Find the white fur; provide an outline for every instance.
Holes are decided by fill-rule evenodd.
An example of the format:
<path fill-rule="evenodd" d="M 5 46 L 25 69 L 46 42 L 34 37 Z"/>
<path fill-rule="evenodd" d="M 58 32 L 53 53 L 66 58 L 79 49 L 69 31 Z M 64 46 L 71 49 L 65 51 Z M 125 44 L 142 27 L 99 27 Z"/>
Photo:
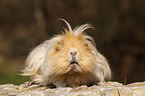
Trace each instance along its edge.
<path fill-rule="evenodd" d="M 63 35 L 58 35 L 49 40 L 48 40 L 44 42 L 38 46 L 33 50 L 30 53 L 26 61 L 26 68 L 22 71 L 25 72 L 21 75 L 27 76 L 31 76 L 33 81 L 43 83 L 52 83 L 58 87 L 62 87 L 67 85 L 63 82 L 65 81 L 52 81 L 53 79 L 52 80 L 53 68 L 52 61 L 54 62 L 56 58 L 51 58 L 51 56 L 54 52 L 55 50 L 52 49 L 55 45 L 59 43 L 65 36 L 65 34 Z M 98 52 L 95 47 L 95 43 L 92 37 L 91 37 L 87 35 L 83 35 L 83 38 L 88 39 L 91 41 L 92 41 L 93 45 L 90 46 L 92 46 L 90 50 L 91 53 L 94 54 L 95 58 L 95 64 L 92 66 L 95 66 L 93 73 L 91 74 L 95 76 L 96 77 L 92 77 L 98 79 L 95 81 L 103 82 L 105 78 L 106 79 L 109 80 L 111 77 L 111 71 L 108 63 L 105 57 Z M 63 19 L 60 20 L 62 20 L 66 23 L 69 29 L 70 34 L 74 35 L 76 37 L 82 34 L 86 29 L 91 28 L 92 28 L 92 26 L 88 24 L 85 24 L 78 27 L 78 26 L 73 29 L 75 30 L 72 30 L 72 29 L 68 22 Z M 71 69 L 69 68 L 67 69 L 67 67 L 68 66 L 61 65 L 65 67 L 62 70 L 63 71 L 67 72 Z M 61 70 L 62 69 L 56 69 L 55 71 L 58 76 L 57 70 Z M 77 65 L 76 68 L 80 70 L 80 72 L 81 72 L 80 68 Z M 83 65 L 81 65 L 81 67 L 85 69 L 85 66 Z M 89 68 L 88 66 L 87 68 Z"/>

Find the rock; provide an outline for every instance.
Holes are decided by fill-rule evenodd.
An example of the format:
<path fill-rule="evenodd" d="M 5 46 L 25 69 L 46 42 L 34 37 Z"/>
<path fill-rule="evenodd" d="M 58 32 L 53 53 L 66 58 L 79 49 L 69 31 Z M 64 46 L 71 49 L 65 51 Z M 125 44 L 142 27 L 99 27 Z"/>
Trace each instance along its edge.
<path fill-rule="evenodd" d="M 64 96 L 145 96 L 145 82 L 140 82 L 132 83 L 128 85 L 124 85 L 120 83 L 116 82 L 105 82 L 98 85 L 93 85 L 95 86 L 88 87 L 85 85 L 75 88 L 66 87 L 62 88 L 56 88 L 52 89 L 44 87 L 41 87 L 37 85 L 34 85 L 27 87 L 26 88 L 24 84 L 22 84 L 18 86 L 11 84 L 0 85 L 0 96 L 32 96 Z"/>

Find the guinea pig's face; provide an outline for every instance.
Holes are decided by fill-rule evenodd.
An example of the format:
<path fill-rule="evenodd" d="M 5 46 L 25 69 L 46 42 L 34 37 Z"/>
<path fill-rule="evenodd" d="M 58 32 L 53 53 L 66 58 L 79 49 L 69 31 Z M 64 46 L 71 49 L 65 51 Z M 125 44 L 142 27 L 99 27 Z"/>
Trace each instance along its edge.
<path fill-rule="evenodd" d="M 94 47 L 90 41 L 83 39 L 85 38 L 79 37 L 72 36 L 68 37 L 65 37 L 59 42 L 55 45 L 53 49 L 54 49 L 54 53 L 52 57 L 54 57 L 55 58 L 53 63 L 53 67 L 55 71 L 61 74 L 65 73 L 80 72 L 92 72 L 95 66 L 95 57 L 93 50 L 94 52 Z"/>

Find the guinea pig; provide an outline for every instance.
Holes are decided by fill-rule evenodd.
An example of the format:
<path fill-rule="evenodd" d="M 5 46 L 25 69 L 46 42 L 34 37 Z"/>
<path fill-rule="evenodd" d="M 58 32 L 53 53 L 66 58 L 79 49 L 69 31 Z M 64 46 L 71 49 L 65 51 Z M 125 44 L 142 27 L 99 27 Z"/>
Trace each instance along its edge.
<path fill-rule="evenodd" d="M 65 28 L 63 33 L 55 36 L 49 40 L 44 41 L 44 42 L 35 48 L 30 52 L 28 57 L 26 61 L 26 66 L 24 70 L 22 75 L 27 76 L 31 76 L 31 78 L 33 82 L 37 82 L 44 85 L 49 85 L 53 84 L 57 87 L 77 87 L 82 85 L 86 85 L 89 86 L 104 82 L 106 80 L 110 80 L 111 76 L 111 71 L 108 63 L 105 57 L 98 52 L 95 45 L 93 38 L 85 34 L 84 31 L 89 28 L 94 28 L 89 24 L 84 24 L 80 26 L 75 27 L 72 31 L 72 29 L 69 23 L 63 19 L 62 19 L 66 24 L 68 26 L 68 30 L 66 29 Z"/>

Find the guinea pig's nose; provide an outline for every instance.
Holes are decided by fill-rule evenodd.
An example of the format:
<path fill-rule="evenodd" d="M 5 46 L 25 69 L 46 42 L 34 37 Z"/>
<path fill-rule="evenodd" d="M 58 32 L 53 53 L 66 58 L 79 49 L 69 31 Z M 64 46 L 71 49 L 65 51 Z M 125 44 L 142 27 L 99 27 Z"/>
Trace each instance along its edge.
<path fill-rule="evenodd" d="M 72 51 L 69 53 L 73 56 L 77 55 L 77 51 Z"/>

